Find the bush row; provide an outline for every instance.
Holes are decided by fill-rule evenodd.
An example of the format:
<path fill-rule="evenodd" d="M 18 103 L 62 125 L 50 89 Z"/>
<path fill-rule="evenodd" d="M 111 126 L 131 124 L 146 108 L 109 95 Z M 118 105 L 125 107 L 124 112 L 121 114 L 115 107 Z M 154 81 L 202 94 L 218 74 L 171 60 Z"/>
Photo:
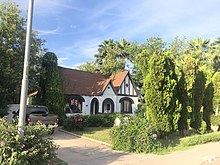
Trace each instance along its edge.
<path fill-rule="evenodd" d="M 112 127 L 114 125 L 114 121 L 117 115 L 115 114 L 97 114 L 95 115 L 87 115 L 89 116 L 76 115 L 71 117 L 67 117 L 64 121 L 63 125 L 65 129 L 70 130 L 82 130 L 86 127 Z"/>
<path fill-rule="evenodd" d="M 86 126 L 91 127 L 111 127 L 115 124 L 114 123 L 116 116 L 120 116 L 117 114 L 118 115 L 114 114 L 95 114 L 97 115 L 84 116 L 83 119 L 84 117 L 84 122 Z"/>
<path fill-rule="evenodd" d="M 56 156 L 55 152 L 57 148 L 54 144 L 52 140 L 50 138 L 46 137 L 48 135 L 49 129 L 48 129 L 41 125 L 29 126 L 25 126 L 24 131 L 24 136 L 22 140 L 17 134 L 18 126 L 10 123 L 9 123 L 4 119 L 0 119 L 0 164 L 3 165 L 15 165 L 19 164 L 28 165 L 49 164 L 50 160 L 51 160 Z"/>
<path fill-rule="evenodd" d="M 220 141 L 220 132 L 216 132 L 212 133 L 208 133 L 203 135 L 196 135 L 189 137 L 188 137 L 181 139 L 180 144 L 181 146 L 186 147 L 195 145 L 202 144 L 209 142 L 213 142 Z"/>

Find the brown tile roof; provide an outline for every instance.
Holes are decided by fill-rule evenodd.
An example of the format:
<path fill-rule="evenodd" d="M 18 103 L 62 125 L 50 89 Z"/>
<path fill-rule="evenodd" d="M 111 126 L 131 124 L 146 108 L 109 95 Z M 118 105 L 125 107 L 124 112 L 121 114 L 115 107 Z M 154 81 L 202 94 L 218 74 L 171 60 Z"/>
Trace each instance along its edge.
<path fill-rule="evenodd" d="M 64 94 L 68 94 L 83 95 L 87 96 L 102 95 L 102 94 L 109 83 L 111 82 L 111 83 L 115 89 L 117 91 L 124 79 L 128 73 L 128 71 L 119 72 L 118 74 L 110 76 L 105 76 L 98 72 L 99 73 L 94 73 L 88 72 L 72 69 L 67 68 L 59 67 L 60 74 L 63 81 L 64 93 Z"/>
<path fill-rule="evenodd" d="M 116 91 L 118 91 L 122 83 L 126 76 L 127 74 L 128 76 L 128 71 L 122 71 L 124 72 L 120 72 L 116 74 L 111 76 L 110 78 L 112 81 L 114 87 Z"/>

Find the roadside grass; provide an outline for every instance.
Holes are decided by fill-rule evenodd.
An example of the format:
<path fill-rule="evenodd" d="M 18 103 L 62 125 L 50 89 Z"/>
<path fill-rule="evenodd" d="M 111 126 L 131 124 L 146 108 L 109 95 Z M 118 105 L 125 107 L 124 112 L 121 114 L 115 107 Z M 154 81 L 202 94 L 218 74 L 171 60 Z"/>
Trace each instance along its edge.
<path fill-rule="evenodd" d="M 177 133 L 176 133 L 172 135 L 166 139 L 160 139 L 160 141 L 162 145 L 161 150 L 157 151 L 156 154 L 162 154 L 160 155 L 166 154 L 177 151 L 180 151 L 195 147 L 197 145 L 205 144 L 206 143 L 211 142 L 215 142 L 220 141 L 220 132 L 210 132 L 212 133 L 200 134 L 192 134 L 191 136 L 183 137 Z"/>
<path fill-rule="evenodd" d="M 85 130 L 81 131 L 70 131 L 72 132 L 79 135 L 93 139 L 104 142 L 110 144 L 111 144 L 110 132 L 111 128 L 112 127 L 86 127 Z"/>
<path fill-rule="evenodd" d="M 172 153 L 172 152 L 185 150 L 196 146 L 197 145 L 204 144 L 210 142 L 215 142 L 220 141 L 220 132 L 215 132 L 207 133 L 202 135 L 196 134 L 195 133 L 191 131 L 190 136 L 184 137 L 183 137 L 177 132 L 171 135 L 165 139 L 161 139 L 159 140 L 161 143 L 161 149 L 153 153 L 161 155 Z M 88 127 L 83 131 L 71 131 L 74 133 L 82 136 L 101 141 L 106 143 L 111 144 L 110 132 L 111 128 L 107 127 Z"/>

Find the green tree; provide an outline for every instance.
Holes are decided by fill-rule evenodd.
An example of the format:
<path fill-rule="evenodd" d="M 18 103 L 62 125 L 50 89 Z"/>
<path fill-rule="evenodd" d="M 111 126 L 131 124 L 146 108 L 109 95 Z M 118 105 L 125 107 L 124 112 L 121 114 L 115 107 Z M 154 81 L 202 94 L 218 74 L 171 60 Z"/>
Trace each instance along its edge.
<path fill-rule="evenodd" d="M 191 123 L 191 127 L 197 130 L 201 127 L 202 117 L 201 109 L 202 107 L 204 95 L 205 89 L 206 79 L 204 73 L 202 71 L 198 71 L 196 75 L 194 85 L 193 83 L 192 95 L 193 103 L 192 108 Z"/>
<path fill-rule="evenodd" d="M 219 112 L 220 100 L 220 72 L 217 72 L 213 75 L 212 80 L 214 91 L 213 102 L 213 106 L 214 112 L 218 113 Z"/>
<path fill-rule="evenodd" d="M 203 101 L 203 119 L 206 123 L 207 126 L 207 130 L 210 130 L 211 128 L 210 117 L 212 113 L 213 115 L 213 94 L 214 90 L 213 88 L 213 84 L 211 81 L 207 86 L 205 90 Z"/>
<path fill-rule="evenodd" d="M 23 60 L 25 44 L 26 24 L 26 19 L 21 16 L 21 12 L 16 4 L 9 0 L 1 3 L 0 6 L 0 77 L 1 75 L 0 84 L 0 109 L 4 109 L 5 106 L 10 103 L 19 103 L 20 91 L 23 67 Z M 38 87 L 37 74 L 39 71 L 40 62 L 41 58 L 41 53 L 39 53 L 43 51 L 42 45 L 45 42 L 38 37 L 37 32 L 33 32 L 32 37 L 31 53 L 30 64 L 29 91 L 36 90 Z"/>
<path fill-rule="evenodd" d="M 79 70 L 91 72 L 95 72 L 96 70 L 96 66 L 94 62 L 88 62 L 87 60 L 87 62 L 77 67 Z"/>
<path fill-rule="evenodd" d="M 213 66 L 214 72 L 220 71 L 220 55 L 216 55 L 213 60 Z"/>
<path fill-rule="evenodd" d="M 182 135 L 186 135 L 185 134 L 188 129 L 188 124 L 187 119 L 189 118 L 188 107 L 189 104 L 187 91 L 185 77 L 184 73 L 182 71 L 182 74 L 179 80 L 178 87 L 178 93 L 177 97 L 179 101 L 181 104 L 180 119 L 179 117 L 178 124 L 178 129 L 181 133 Z"/>
<path fill-rule="evenodd" d="M 126 62 L 128 64 L 131 59 L 132 59 L 131 52 L 134 49 L 131 49 L 131 43 L 123 39 L 118 42 L 119 41 L 114 41 L 111 39 L 107 40 L 105 40 L 100 46 L 99 44 L 98 52 L 95 56 L 95 63 L 97 64 L 97 68 L 101 71 L 100 72 L 106 75 L 110 75 L 124 70 L 126 66 Z"/>
<path fill-rule="evenodd" d="M 168 52 L 162 52 L 160 53 L 154 54 L 151 58 L 149 62 L 149 70 L 147 74 L 144 79 L 145 96 L 145 100 L 147 107 L 146 113 L 149 121 L 156 125 L 161 132 L 163 136 L 173 131 L 177 128 L 177 123 L 179 119 L 179 110 L 177 107 L 176 90 L 177 92 L 177 78 L 175 72 L 175 66 L 171 57 L 172 55 Z"/>
<path fill-rule="evenodd" d="M 43 57 L 42 64 L 42 69 L 40 81 L 40 87 L 39 94 L 37 97 L 37 103 L 42 105 L 46 105 L 51 113 L 58 114 L 61 121 L 59 122 L 62 122 L 64 115 L 64 109 L 63 111 L 64 105 L 64 97 L 62 84 L 57 65 L 57 58 L 55 54 L 51 52 L 47 52 Z"/>
<path fill-rule="evenodd" d="M 132 57 L 133 65 L 133 75 L 132 73 L 133 78 L 136 83 L 136 85 L 140 88 L 141 92 L 141 93 L 144 97 L 144 90 L 143 86 L 144 80 L 143 80 L 146 75 L 147 74 L 148 74 L 149 61 L 153 54 L 156 54 L 164 50 L 165 50 L 166 44 L 161 38 L 157 37 L 150 37 L 152 38 L 148 38 L 146 42 L 140 45 L 137 45 L 137 43 L 133 43 L 132 45 L 133 51 L 132 50 L 133 58 Z"/>

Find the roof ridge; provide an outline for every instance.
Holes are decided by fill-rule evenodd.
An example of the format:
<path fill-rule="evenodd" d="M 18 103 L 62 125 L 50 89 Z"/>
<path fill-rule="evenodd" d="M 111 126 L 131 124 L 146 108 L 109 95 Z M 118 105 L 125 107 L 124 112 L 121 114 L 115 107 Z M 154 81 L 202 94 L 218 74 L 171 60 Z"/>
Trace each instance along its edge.
<path fill-rule="evenodd" d="M 57 66 L 62 69 L 63 69 L 76 71 L 81 72 L 95 74 L 99 74 L 105 76 L 99 72 L 93 72 L 85 71 L 77 69 L 72 68 L 68 68 L 60 66 Z"/>

